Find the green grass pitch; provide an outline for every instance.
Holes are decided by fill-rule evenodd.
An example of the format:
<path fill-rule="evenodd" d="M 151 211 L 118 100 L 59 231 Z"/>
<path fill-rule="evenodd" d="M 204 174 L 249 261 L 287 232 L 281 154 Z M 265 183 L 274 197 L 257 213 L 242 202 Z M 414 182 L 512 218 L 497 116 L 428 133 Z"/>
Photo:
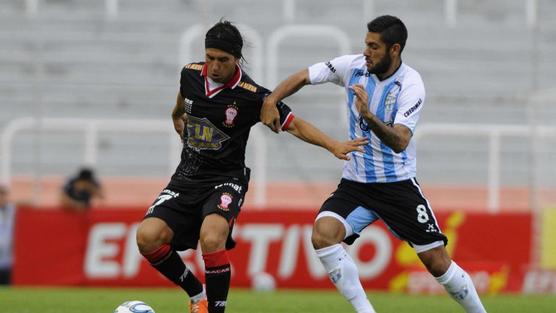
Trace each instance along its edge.
<path fill-rule="evenodd" d="M 50 313 L 112 313 L 116 306 L 127 300 L 142 300 L 151 305 L 157 313 L 187 313 L 186 297 L 184 293 L 176 289 L 162 288 L 127 289 L 111 288 L 13 288 L 0 288 L 0 311 L 10 313 L 29 313 L 33 312 Z M 281 290 L 273 292 L 255 292 L 243 289 L 232 289 L 229 296 L 227 313 L 272 313 L 276 312 L 329 313 L 353 312 L 345 300 L 333 290 L 308 291 L 304 290 Z M 435 296 L 413 295 L 370 292 L 368 294 L 377 312 L 415 313 L 436 312 L 464 312 L 457 304 L 446 296 Z M 542 313 L 556 312 L 556 295 L 498 295 L 496 296 L 484 296 L 483 301 L 488 312 L 521 313 L 529 312 Z"/>

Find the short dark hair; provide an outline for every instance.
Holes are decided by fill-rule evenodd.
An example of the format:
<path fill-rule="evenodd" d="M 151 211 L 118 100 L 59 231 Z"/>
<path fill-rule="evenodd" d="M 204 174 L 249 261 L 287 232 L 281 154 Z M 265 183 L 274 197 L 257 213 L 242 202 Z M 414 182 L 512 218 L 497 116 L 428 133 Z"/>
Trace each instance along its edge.
<path fill-rule="evenodd" d="M 387 15 L 383 15 L 376 18 L 367 24 L 368 31 L 371 32 L 380 33 L 381 37 L 381 40 L 385 42 L 389 47 L 397 43 L 401 46 L 400 53 L 404 48 L 407 40 L 408 34 L 407 29 L 403 22 L 398 18 L 394 16 Z"/>
<path fill-rule="evenodd" d="M 238 59 L 242 58 L 243 39 L 241 34 L 235 25 L 234 25 L 229 21 L 221 19 L 221 20 L 209 29 L 206 34 L 205 39 L 205 48 L 216 48 L 227 52 L 233 55 Z"/>
<path fill-rule="evenodd" d="M 80 169 L 78 175 L 77 174 L 78 179 L 91 181 L 95 180 L 94 170 L 91 168 L 84 167 Z"/>

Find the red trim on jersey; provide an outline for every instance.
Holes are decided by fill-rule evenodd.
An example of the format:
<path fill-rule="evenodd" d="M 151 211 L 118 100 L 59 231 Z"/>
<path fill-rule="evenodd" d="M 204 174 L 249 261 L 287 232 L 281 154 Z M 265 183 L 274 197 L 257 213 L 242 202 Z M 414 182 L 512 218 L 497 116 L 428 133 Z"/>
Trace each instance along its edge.
<path fill-rule="evenodd" d="M 201 75 L 204 77 L 205 87 L 205 95 L 210 98 L 216 95 L 217 93 L 226 88 L 234 89 L 238 85 L 241 80 L 242 75 L 242 71 L 238 64 L 236 65 L 236 69 L 231 79 L 227 82 L 221 86 L 210 90 L 208 79 L 208 68 L 205 62 L 201 71 Z"/>
<path fill-rule="evenodd" d="M 282 130 L 288 130 L 289 127 L 292 121 L 294 120 L 295 116 L 291 111 L 287 116 L 284 122 L 281 127 Z"/>
<path fill-rule="evenodd" d="M 144 254 L 144 256 L 149 262 L 154 264 L 159 262 L 168 256 L 171 252 L 171 248 L 169 244 L 165 244 L 163 245 L 153 252 L 146 254 Z"/>
<path fill-rule="evenodd" d="M 205 262 L 205 268 L 211 268 L 229 265 L 229 259 L 226 250 L 221 250 L 216 252 L 208 254 L 203 254 L 204 264 Z"/>

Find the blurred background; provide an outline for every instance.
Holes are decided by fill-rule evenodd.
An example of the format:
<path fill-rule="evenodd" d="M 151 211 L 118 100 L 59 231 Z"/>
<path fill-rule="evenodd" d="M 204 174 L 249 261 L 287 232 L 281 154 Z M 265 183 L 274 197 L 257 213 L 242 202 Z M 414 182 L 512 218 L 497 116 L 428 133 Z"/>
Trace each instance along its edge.
<path fill-rule="evenodd" d="M 527 267 L 556 270 L 556 235 L 549 232 L 556 227 L 556 99 L 556 1 L 546 0 L 427 0 L 415 1 L 359 0 L 341 1 L 325 0 L 239 1 L 211 0 L 0 0 L 0 179 L 10 187 L 12 201 L 44 211 L 56 208 L 63 182 L 84 165 L 95 169 L 105 194 L 93 209 L 130 207 L 146 209 L 167 182 L 179 160 L 180 142 L 174 134 L 170 117 L 179 85 L 179 74 L 183 64 L 204 60 L 204 32 L 222 17 L 236 23 L 247 41 L 245 70 L 260 84 L 270 89 L 296 70 L 344 54 L 361 53 L 368 20 L 382 14 L 396 15 L 404 21 L 410 34 L 402 59 L 422 74 L 428 95 L 415 135 L 418 141 L 418 178 L 436 212 L 486 215 L 496 221 L 498 215 L 518 216 L 525 226 L 527 248 L 517 254 L 527 255 Z M 277 210 L 315 212 L 340 179 L 342 163 L 323 150 L 303 143 L 286 134 L 276 135 L 259 124 L 250 138 L 247 164 L 253 169 L 252 186 L 244 211 Z M 286 101 L 296 113 L 339 140 L 347 137 L 343 88 L 328 85 L 308 87 Z"/>

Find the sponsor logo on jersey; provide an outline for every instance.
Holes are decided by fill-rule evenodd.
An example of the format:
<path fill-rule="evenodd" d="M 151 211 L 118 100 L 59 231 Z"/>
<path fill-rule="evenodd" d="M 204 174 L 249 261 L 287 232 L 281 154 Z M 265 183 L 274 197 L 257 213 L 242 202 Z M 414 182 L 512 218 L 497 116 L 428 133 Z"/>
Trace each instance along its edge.
<path fill-rule="evenodd" d="M 404 113 L 404 117 L 408 117 L 412 113 L 417 110 L 422 103 L 422 99 L 419 99 L 418 102 Z"/>
<path fill-rule="evenodd" d="M 222 124 L 226 127 L 230 128 L 235 126 L 235 120 L 238 114 L 238 109 L 234 101 L 234 105 L 228 105 L 225 111 L 225 119 Z"/>
<path fill-rule="evenodd" d="M 330 61 L 326 62 L 325 65 L 329 68 L 331 72 L 336 73 L 336 70 L 333 65 L 332 65 Z"/>
<path fill-rule="evenodd" d="M 241 82 L 237 85 L 240 87 L 247 90 L 255 93 L 256 91 L 257 93 L 257 87 L 251 84 L 245 82 Z"/>
<path fill-rule="evenodd" d="M 186 98 L 184 98 L 184 102 L 185 110 L 186 113 L 191 114 L 192 110 L 193 100 Z"/>
<path fill-rule="evenodd" d="M 372 74 L 367 71 L 360 69 L 356 69 L 354 75 L 357 77 L 361 76 L 370 77 L 371 75 Z"/>
<path fill-rule="evenodd" d="M 218 208 L 224 211 L 229 211 L 229 206 L 233 200 L 233 198 L 231 194 L 229 193 L 223 192 L 220 198 L 220 204 L 216 206 L 218 207 Z"/>
<path fill-rule="evenodd" d="M 206 118 L 198 118 L 191 115 L 188 116 L 187 129 L 188 134 L 187 141 L 188 146 L 197 150 L 218 150 L 222 147 L 222 143 L 231 138 L 228 135 L 216 127 Z"/>
<path fill-rule="evenodd" d="M 230 182 L 221 184 L 215 186 L 214 189 L 218 189 L 224 187 L 230 187 L 236 191 L 236 192 L 241 193 L 242 189 L 242 186 L 238 185 L 239 184 L 229 183 Z"/>
<path fill-rule="evenodd" d="M 200 69 L 201 71 L 203 66 L 202 64 L 198 64 L 190 63 L 185 66 L 186 69 L 191 69 L 200 71 Z"/>

